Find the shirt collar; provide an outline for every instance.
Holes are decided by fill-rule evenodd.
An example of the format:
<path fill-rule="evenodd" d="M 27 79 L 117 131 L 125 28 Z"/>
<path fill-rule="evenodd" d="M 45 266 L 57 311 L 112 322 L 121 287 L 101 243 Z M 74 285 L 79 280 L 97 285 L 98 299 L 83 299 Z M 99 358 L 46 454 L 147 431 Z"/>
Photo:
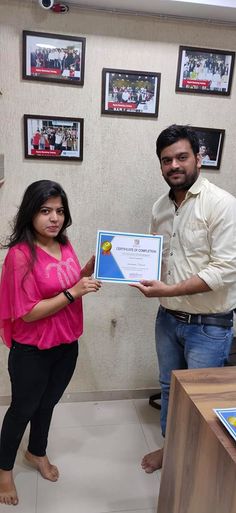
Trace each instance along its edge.
<path fill-rule="evenodd" d="M 202 188 L 202 185 L 205 180 L 201 175 L 200 173 L 198 177 L 198 178 L 187 192 L 186 194 L 186 198 L 190 195 L 195 195 L 199 194 Z M 172 190 L 170 189 L 169 193 L 169 197 L 174 203 L 175 199 L 174 194 Z"/>
<path fill-rule="evenodd" d="M 188 191 L 189 194 L 195 195 L 199 194 L 202 188 L 203 183 L 205 180 L 201 175 L 200 173 L 197 179 Z"/>

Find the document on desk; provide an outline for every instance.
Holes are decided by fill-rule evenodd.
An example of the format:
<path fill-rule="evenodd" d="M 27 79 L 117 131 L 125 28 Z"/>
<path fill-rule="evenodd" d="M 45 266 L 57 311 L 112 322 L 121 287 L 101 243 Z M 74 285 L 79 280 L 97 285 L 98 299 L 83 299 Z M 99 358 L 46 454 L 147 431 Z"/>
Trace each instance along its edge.
<path fill-rule="evenodd" d="M 235 441 L 236 439 L 236 408 L 220 408 L 222 409 L 216 408 L 218 409 L 213 409 L 213 410 L 226 428 L 234 439 Z"/>
<path fill-rule="evenodd" d="M 158 235 L 141 234 L 133 233 L 105 231 L 98 230 L 97 238 L 95 268 L 94 274 L 95 278 L 105 282 L 122 283 L 130 284 L 144 280 L 160 280 L 163 237 Z"/>

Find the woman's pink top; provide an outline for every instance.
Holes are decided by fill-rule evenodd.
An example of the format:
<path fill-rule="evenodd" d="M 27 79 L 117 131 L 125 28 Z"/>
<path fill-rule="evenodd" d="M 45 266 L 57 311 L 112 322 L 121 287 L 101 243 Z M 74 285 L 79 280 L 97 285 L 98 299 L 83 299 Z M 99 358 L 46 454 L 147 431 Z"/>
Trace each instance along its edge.
<path fill-rule="evenodd" d="M 33 345 L 41 349 L 47 349 L 65 343 L 70 343 L 79 338 L 83 331 L 82 299 L 78 298 L 75 302 L 69 304 L 61 310 L 54 314 L 42 319 L 30 322 L 26 322 L 21 318 L 31 311 L 33 307 L 43 299 L 51 298 L 66 289 L 71 287 L 79 281 L 81 268 L 77 257 L 69 241 L 66 245 L 60 245 L 61 251 L 61 260 L 58 260 L 39 247 L 35 245 L 36 257 L 32 268 L 28 271 L 32 256 L 27 243 L 20 243 L 9 249 L 3 265 L 0 289 L 0 334 L 5 344 L 11 348 L 12 339 L 20 343 Z"/>

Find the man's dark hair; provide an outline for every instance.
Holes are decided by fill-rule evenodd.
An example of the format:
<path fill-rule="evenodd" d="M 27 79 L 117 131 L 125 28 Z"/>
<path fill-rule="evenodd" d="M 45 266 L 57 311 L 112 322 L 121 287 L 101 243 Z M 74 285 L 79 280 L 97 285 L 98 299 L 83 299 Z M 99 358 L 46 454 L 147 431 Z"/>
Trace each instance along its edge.
<path fill-rule="evenodd" d="M 25 192 L 14 221 L 12 234 L 11 235 L 7 247 L 11 247 L 21 242 L 26 242 L 30 248 L 33 258 L 35 257 L 34 241 L 35 237 L 33 222 L 34 216 L 39 212 L 42 205 L 51 197 L 61 197 L 62 204 L 64 209 L 64 222 L 62 227 L 55 240 L 65 245 L 68 239 L 65 233 L 66 228 L 72 224 L 72 221 L 69 209 L 67 196 L 61 185 L 56 182 L 49 180 L 40 180 L 29 185 Z"/>
<path fill-rule="evenodd" d="M 189 125 L 184 125 L 186 126 L 173 124 L 161 132 L 157 139 L 156 144 L 156 152 L 160 161 L 161 157 L 161 153 L 163 149 L 177 142 L 182 139 L 188 140 L 195 156 L 199 153 L 199 141 L 198 137 L 196 133 Z"/>

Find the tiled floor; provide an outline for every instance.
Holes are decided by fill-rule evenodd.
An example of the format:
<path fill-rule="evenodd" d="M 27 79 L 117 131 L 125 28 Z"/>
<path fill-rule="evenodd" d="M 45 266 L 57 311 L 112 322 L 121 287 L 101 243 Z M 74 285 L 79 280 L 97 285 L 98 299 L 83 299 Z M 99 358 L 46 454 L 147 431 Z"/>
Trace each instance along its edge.
<path fill-rule="evenodd" d="M 144 454 L 162 446 L 162 441 L 159 425 L 159 411 L 149 406 L 147 398 L 132 400 L 73 403 L 60 403 L 55 410 L 50 435 L 48 454 L 51 461 L 57 465 L 60 471 L 60 478 L 58 482 L 54 483 L 44 480 L 37 471 L 29 467 L 24 463 L 23 456 L 27 441 L 27 433 L 24 437 L 17 458 L 15 469 L 15 480 L 20 500 L 18 507 L 1 505 L 0 511 L 24 513 L 156 513 L 160 476 L 160 471 L 148 475 L 140 468 L 140 462 Z M 0 421 L 2 419 L 7 407 L 0 406 Z"/>

